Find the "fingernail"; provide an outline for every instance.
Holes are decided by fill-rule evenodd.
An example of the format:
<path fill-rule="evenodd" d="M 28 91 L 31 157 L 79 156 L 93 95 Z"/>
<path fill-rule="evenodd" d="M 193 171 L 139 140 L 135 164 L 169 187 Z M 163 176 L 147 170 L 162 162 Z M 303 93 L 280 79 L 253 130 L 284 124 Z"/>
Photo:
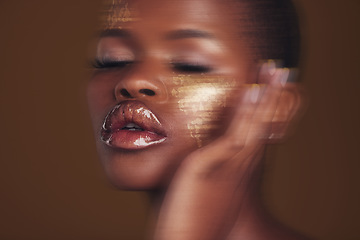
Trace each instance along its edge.
<path fill-rule="evenodd" d="M 282 73 L 280 79 L 280 84 L 284 87 L 287 81 L 289 76 L 289 71 L 291 71 L 287 68 L 283 68 L 282 71 Z"/>
<path fill-rule="evenodd" d="M 249 94 L 249 98 L 251 102 L 252 103 L 256 103 L 258 101 L 260 94 L 260 88 L 259 84 L 252 84 L 252 85 L 249 91 L 250 92 Z"/>
<path fill-rule="evenodd" d="M 266 64 L 266 69 L 269 75 L 273 76 L 276 72 L 276 64 L 274 60 L 268 60 Z"/>

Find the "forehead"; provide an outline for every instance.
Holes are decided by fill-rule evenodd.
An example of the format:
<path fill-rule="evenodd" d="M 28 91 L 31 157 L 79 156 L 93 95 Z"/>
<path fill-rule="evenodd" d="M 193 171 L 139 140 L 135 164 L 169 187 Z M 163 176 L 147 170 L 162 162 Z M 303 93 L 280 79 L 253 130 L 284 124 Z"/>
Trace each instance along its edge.
<path fill-rule="evenodd" d="M 136 23 L 140 23 L 141 26 L 148 27 L 156 26 L 157 29 L 172 28 L 188 28 L 192 26 L 201 27 L 217 30 L 234 30 L 238 25 L 234 23 L 235 16 L 234 8 L 228 6 L 232 5 L 229 1 L 207 0 L 122 0 L 110 0 L 108 5 L 108 10 L 105 14 L 107 15 L 106 20 L 106 27 L 111 28 L 119 28 L 131 25 L 131 27 L 138 27 Z"/>
<path fill-rule="evenodd" d="M 138 8 L 142 16 L 148 18 L 152 18 L 156 14 L 159 18 L 166 19 L 172 21 L 176 20 L 177 21 L 181 20 L 193 22 L 204 23 L 208 22 L 215 23 L 219 21 L 224 19 L 225 13 L 225 6 L 214 0 L 184 0 L 176 1 L 172 0 L 168 1 L 160 0 L 150 1 L 138 0 L 132 1 L 139 6 Z M 152 12 L 147 10 L 152 9 Z"/>
<path fill-rule="evenodd" d="M 145 42 L 157 41 L 168 32 L 176 30 L 189 29 L 200 30 L 208 33 L 218 40 L 218 43 L 237 53 L 240 51 L 243 55 L 252 55 L 246 39 L 240 33 L 241 24 L 239 20 L 243 18 L 245 14 L 239 4 L 240 1 L 230 0 L 108 0 L 109 2 L 105 16 L 105 29 L 123 29 L 130 30 L 133 35 Z"/>

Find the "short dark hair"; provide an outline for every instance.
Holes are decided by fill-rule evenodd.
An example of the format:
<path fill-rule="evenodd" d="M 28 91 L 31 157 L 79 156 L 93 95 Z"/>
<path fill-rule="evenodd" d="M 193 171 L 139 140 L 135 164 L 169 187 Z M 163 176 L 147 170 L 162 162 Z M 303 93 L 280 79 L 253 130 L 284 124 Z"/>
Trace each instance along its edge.
<path fill-rule="evenodd" d="M 300 48 L 300 34 L 298 16 L 294 6 L 291 0 L 236 0 L 245 11 L 244 12 L 245 16 L 240 16 L 243 28 L 240 32 L 249 40 L 249 44 L 257 58 L 262 60 L 271 59 L 281 60 L 282 67 L 297 67 L 299 62 Z"/>

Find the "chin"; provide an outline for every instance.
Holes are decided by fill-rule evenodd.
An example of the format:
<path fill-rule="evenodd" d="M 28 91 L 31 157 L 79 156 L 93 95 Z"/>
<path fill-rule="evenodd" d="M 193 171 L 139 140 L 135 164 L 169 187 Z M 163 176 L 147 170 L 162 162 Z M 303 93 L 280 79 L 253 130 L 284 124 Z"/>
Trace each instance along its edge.
<path fill-rule="evenodd" d="M 106 166 L 105 169 L 108 178 L 113 185 L 117 188 L 121 190 L 140 191 L 149 191 L 161 188 L 165 186 L 167 181 L 162 178 L 163 171 L 156 169 L 138 169 L 136 172 L 128 168 L 123 168 L 123 166 L 119 166 L 115 164 L 111 164 L 110 166 Z"/>
<path fill-rule="evenodd" d="M 165 144 L 158 146 L 153 146 L 147 149 L 131 151 L 126 151 L 118 149 L 112 149 L 108 147 L 101 142 L 99 142 L 98 152 L 106 174 L 111 183 L 116 187 L 122 190 L 131 190 L 135 191 L 140 190 L 155 190 L 167 187 L 179 166 L 188 153 L 187 151 L 176 149 L 176 147 L 171 147 L 172 144 Z"/>

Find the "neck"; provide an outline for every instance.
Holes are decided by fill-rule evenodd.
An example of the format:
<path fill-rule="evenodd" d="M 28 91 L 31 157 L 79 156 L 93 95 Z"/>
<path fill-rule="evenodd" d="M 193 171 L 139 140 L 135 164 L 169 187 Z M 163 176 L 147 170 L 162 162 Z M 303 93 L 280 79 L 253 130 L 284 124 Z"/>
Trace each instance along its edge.
<path fill-rule="evenodd" d="M 241 183 L 235 188 L 225 188 L 233 185 L 223 182 L 213 182 L 211 180 L 200 183 L 190 182 L 191 184 L 179 191 L 172 189 L 166 188 L 156 191 L 150 192 L 150 198 L 153 211 L 152 217 L 154 221 L 149 224 L 152 229 L 159 227 L 159 222 L 161 222 L 160 229 L 178 229 L 167 233 L 158 239 L 182 239 L 175 232 L 184 231 L 189 227 L 192 231 L 184 233 L 184 236 L 196 236 L 190 239 L 197 239 L 203 233 L 207 233 L 207 239 L 227 239 L 231 240 L 240 239 L 277 239 L 280 227 L 270 218 L 263 206 L 261 198 L 261 181 L 263 169 L 263 164 L 258 162 L 248 169 L 242 177 Z M 194 191 L 185 193 L 188 189 L 193 187 L 198 185 L 195 195 Z M 185 194 L 185 201 L 191 198 L 190 205 L 185 205 L 182 199 Z M 225 189 L 229 189 L 233 192 L 229 194 Z M 172 197 L 169 204 L 169 192 Z M 152 231 L 149 236 L 154 236 Z M 181 228 L 184 224 L 187 228 Z M 166 214 L 164 219 L 164 208 Z M 176 237 L 172 237 L 175 233 Z"/>

